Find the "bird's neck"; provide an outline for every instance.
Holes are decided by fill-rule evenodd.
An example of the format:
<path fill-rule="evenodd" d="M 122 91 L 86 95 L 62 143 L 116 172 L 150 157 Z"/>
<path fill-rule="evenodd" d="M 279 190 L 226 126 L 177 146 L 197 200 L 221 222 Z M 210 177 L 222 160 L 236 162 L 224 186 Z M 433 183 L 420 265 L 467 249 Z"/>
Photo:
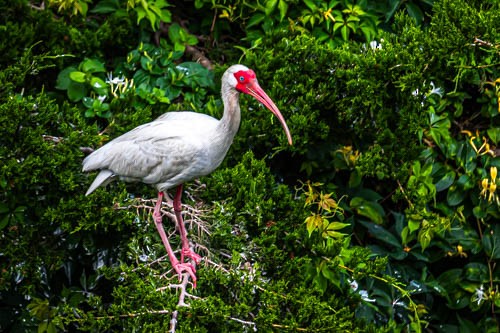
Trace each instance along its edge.
<path fill-rule="evenodd" d="M 222 90 L 222 98 L 224 107 L 224 111 L 223 116 L 220 120 L 219 125 L 219 133 L 224 133 L 224 136 L 229 137 L 232 139 L 238 130 L 240 123 L 241 117 L 240 113 L 239 98 L 240 93 L 233 88 L 223 85 Z"/>

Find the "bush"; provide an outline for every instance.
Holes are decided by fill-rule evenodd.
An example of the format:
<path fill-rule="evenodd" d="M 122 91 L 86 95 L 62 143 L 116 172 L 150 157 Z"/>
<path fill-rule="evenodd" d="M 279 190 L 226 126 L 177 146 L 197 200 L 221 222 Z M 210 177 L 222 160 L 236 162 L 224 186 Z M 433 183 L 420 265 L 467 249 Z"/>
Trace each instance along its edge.
<path fill-rule="evenodd" d="M 223 3 L 200 1 L 189 3 L 146 1 L 126 7 L 115 1 L 63 1 L 65 11 L 30 9 L 23 0 L 1 8 L 5 38 L 0 66 L 0 120 L 4 126 L 0 138 L 0 218 L 2 329 L 52 331 L 178 330 L 204 332 L 323 330 L 341 332 L 498 331 L 498 231 L 499 202 L 497 190 L 499 129 L 498 3 L 443 0 L 435 4 L 427 19 L 418 9 L 429 11 L 429 2 L 405 2 L 407 15 L 382 6 L 369 8 L 365 2 L 328 2 L 332 13 L 352 4 L 367 11 L 359 24 L 372 22 L 371 31 L 360 30 L 344 38 L 339 27 L 325 40 L 328 19 L 289 25 L 323 4 L 315 1 L 298 2 L 294 8 L 285 1 L 263 1 L 263 8 L 236 2 L 224 9 Z M 81 162 L 88 151 L 170 109 L 198 109 L 215 116 L 220 115 L 219 79 L 227 64 L 216 65 L 213 74 L 186 56 L 194 46 L 216 59 L 223 53 L 228 64 L 239 61 L 235 50 L 244 51 L 244 63 L 256 71 L 260 83 L 284 113 L 295 141 L 290 148 L 275 118 L 251 98 L 241 97 L 242 125 L 228 157 L 219 170 L 185 187 L 184 211 L 194 246 L 207 259 L 198 268 L 198 289 L 180 287 L 171 277 L 170 264 L 164 260 L 164 249 L 150 221 L 154 191 L 142 184 L 113 183 L 87 197 L 83 195 L 93 176 L 81 173 Z M 375 18 L 393 23 L 389 31 L 374 30 L 379 22 Z M 211 35 L 196 39 L 185 27 L 202 36 L 215 21 Z M 248 44 L 232 48 L 245 30 Z M 201 8 L 224 14 L 214 21 Z M 280 12 L 267 24 L 262 18 Z M 165 229 L 173 232 L 174 226 L 165 220 Z M 180 240 L 172 235 L 172 243 L 177 249 Z"/>

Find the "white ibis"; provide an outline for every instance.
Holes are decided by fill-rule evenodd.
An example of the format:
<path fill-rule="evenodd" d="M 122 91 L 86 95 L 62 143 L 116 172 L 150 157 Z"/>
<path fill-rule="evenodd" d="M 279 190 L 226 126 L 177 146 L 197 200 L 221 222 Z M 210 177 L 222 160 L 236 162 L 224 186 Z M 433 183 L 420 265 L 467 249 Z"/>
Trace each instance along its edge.
<path fill-rule="evenodd" d="M 195 266 L 188 262 L 184 262 L 184 257 L 191 258 L 196 264 L 202 258 L 191 250 L 181 213 L 181 200 L 183 183 L 210 173 L 218 167 L 224 158 L 239 127 L 240 119 L 239 92 L 251 95 L 268 108 L 280 120 L 290 145 L 292 144 L 292 139 L 286 123 L 278 108 L 259 85 L 254 71 L 242 65 L 233 65 L 223 73 L 221 92 L 224 108 L 223 118 L 218 120 L 207 115 L 193 112 L 169 112 L 150 122 L 142 125 L 114 139 L 85 158 L 83 162 L 83 171 L 101 170 L 85 194 L 88 195 L 98 188 L 117 178 L 127 182 L 141 182 L 155 186 L 158 191 L 158 197 L 153 214 L 154 221 L 173 267 L 180 277 L 183 272 L 187 272 L 196 286 Z M 178 225 L 182 245 L 180 262 L 176 257 L 169 243 L 162 224 L 161 206 L 164 192 L 173 187 L 177 187 L 173 202 L 174 210 Z"/>

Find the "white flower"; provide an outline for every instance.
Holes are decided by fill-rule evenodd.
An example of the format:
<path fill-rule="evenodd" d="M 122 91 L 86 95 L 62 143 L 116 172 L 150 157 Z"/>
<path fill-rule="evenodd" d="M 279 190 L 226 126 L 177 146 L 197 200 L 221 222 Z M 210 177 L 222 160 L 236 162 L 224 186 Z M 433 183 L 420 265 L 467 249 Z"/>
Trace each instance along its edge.
<path fill-rule="evenodd" d="M 106 96 L 104 95 L 100 96 L 98 96 L 98 99 L 101 103 L 105 101 L 104 100 L 106 99 Z"/>
<path fill-rule="evenodd" d="M 374 302 L 377 300 L 373 299 L 370 299 L 368 296 L 368 292 L 365 290 L 361 290 L 360 289 L 359 294 L 364 301 L 369 302 Z"/>
<path fill-rule="evenodd" d="M 382 44 L 377 42 L 377 41 L 374 40 L 369 43 L 370 48 L 373 50 L 382 49 Z"/>
<path fill-rule="evenodd" d="M 359 290 L 358 293 L 364 301 L 369 302 L 373 302 L 377 301 L 375 299 L 371 299 L 368 297 L 368 293 L 367 290 Z M 359 286 L 357 281 L 355 280 L 348 280 L 350 286 L 353 291 L 355 291 L 357 290 Z"/>
<path fill-rule="evenodd" d="M 113 77 L 112 71 L 107 74 L 107 78 L 106 83 L 111 84 L 121 85 L 122 84 L 125 82 L 125 78 L 123 76 L 121 77 Z"/>
<path fill-rule="evenodd" d="M 368 48 L 366 44 L 363 44 L 363 48 L 365 51 L 369 49 L 374 50 L 374 51 L 382 49 L 382 44 L 384 40 L 382 38 L 379 43 L 378 41 L 374 40 L 368 43 Z"/>
<path fill-rule="evenodd" d="M 436 88 L 435 84 L 431 80 L 430 86 L 431 84 L 432 89 L 429 93 L 429 95 L 436 94 L 440 96 L 441 97 L 443 96 L 444 90 L 443 88 L 439 87 Z"/>
<path fill-rule="evenodd" d="M 352 290 L 355 291 L 358 289 L 358 284 L 356 280 L 348 280 L 349 282 L 349 284 Z"/>
<path fill-rule="evenodd" d="M 474 302 L 478 301 L 477 302 L 478 307 L 481 303 L 487 299 L 486 293 L 485 293 L 483 285 L 481 285 L 480 288 L 476 289 L 474 294 L 472 297 L 472 301 Z"/>

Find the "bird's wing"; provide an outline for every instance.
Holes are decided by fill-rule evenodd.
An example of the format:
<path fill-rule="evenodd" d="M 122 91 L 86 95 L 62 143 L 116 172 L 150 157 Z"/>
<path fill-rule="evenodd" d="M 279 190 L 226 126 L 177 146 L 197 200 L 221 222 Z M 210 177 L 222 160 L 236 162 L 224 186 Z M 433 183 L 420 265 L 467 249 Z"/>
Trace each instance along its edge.
<path fill-rule="evenodd" d="M 111 141 L 84 159 L 83 166 L 83 171 L 88 171 L 100 169 L 109 170 L 114 174 L 127 181 L 141 181 L 151 184 L 162 183 L 170 179 L 178 178 L 183 181 L 203 174 L 204 164 L 204 132 L 210 131 L 217 123 L 215 119 L 199 113 L 184 112 L 180 113 L 171 112 L 174 116 L 164 117 L 138 127 Z"/>

